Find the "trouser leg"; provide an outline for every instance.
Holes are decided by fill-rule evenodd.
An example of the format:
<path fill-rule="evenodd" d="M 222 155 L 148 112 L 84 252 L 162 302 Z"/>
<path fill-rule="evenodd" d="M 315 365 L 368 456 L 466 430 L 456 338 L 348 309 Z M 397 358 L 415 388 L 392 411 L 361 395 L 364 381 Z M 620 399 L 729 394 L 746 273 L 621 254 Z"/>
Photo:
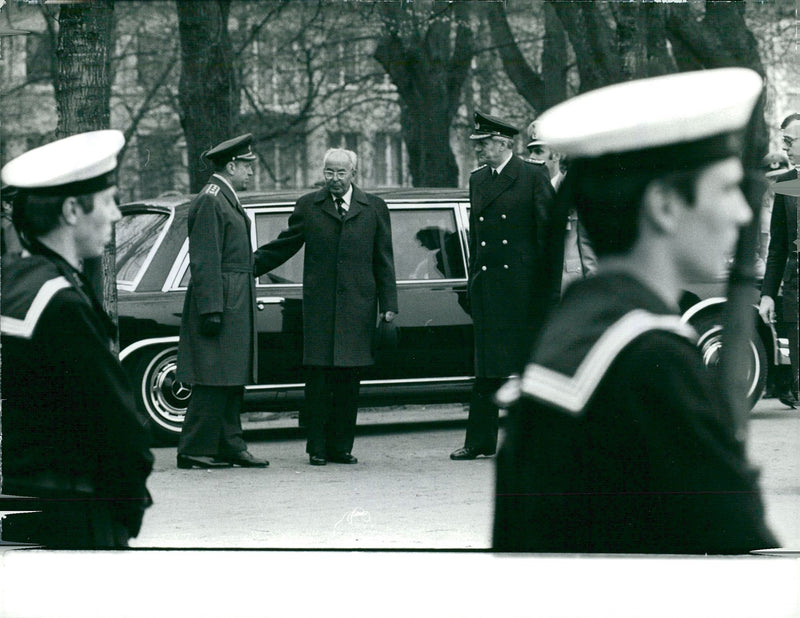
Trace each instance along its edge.
<path fill-rule="evenodd" d="M 795 395 L 798 395 L 798 387 L 800 363 L 800 352 L 798 332 L 798 322 L 787 324 L 787 336 L 789 344 L 792 376 L 791 381 L 791 389 Z"/>
<path fill-rule="evenodd" d="M 241 416 L 243 404 L 244 386 L 234 386 L 232 387 L 225 387 L 226 391 L 226 398 L 223 413 L 220 438 L 218 451 L 221 455 L 238 453 L 247 449 L 243 436 L 241 421 Z"/>
<path fill-rule="evenodd" d="M 229 388 L 225 387 L 201 385 L 193 385 L 192 391 L 182 429 L 177 452 L 182 455 L 207 456 L 219 455 L 220 438 L 223 434 L 223 425 L 228 405 Z"/>
<path fill-rule="evenodd" d="M 472 393 L 465 440 L 465 447 L 479 450 L 489 454 L 495 453 L 496 449 L 499 423 L 498 416 L 498 408 L 493 399 L 494 395 L 504 382 L 504 378 L 476 378 Z"/>
<path fill-rule="evenodd" d="M 333 398 L 332 413 L 326 428 L 326 449 L 328 454 L 337 454 L 350 453 L 353 447 L 357 420 L 358 400 L 360 385 L 360 368 L 347 368 L 335 368 L 331 374 L 331 387 Z"/>
<path fill-rule="evenodd" d="M 307 429 L 307 437 L 306 452 L 311 455 L 324 457 L 326 452 L 325 439 L 325 428 L 331 413 L 332 403 L 332 396 L 329 381 L 330 368 L 314 366 L 307 368 L 305 390 L 305 405 Z"/>

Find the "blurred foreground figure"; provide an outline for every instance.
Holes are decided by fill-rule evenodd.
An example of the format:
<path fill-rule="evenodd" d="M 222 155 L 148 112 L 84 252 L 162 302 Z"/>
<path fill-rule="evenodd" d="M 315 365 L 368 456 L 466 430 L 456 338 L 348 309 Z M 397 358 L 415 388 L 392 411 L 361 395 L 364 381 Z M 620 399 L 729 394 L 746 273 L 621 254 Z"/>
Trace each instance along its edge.
<path fill-rule="evenodd" d="M 721 69 L 667 76 L 615 85 L 579 96 L 547 111 L 537 123 L 542 138 L 573 161 L 556 198 L 562 208 L 575 207 L 590 236 L 599 261 L 597 276 L 573 284 L 547 322 L 520 381 L 508 382 L 496 396 L 509 410 L 508 435 L 499 453 L 493 545 L 500 551 L 696 554 L 731 554 L 778 545 L 766 526 L 756 473 L 748 464 L 741 444 L 736 441 L 725 404 L 694 344 L 694 332 L 679 319 L 678 300 L 685 280 L 712 276 L 735 247 L 739 230 L 753 215 L 741 191 L 740 132 L 746 125 L 762 87 L 760 76 L 746 69 Z M 593 110 L 607 110 L 600 120 Z"/>
<path fill-rule="evenodd" d="M 145 484 L 153 463 L 146 422 L 136 411 L 132 390 L 117 357 L 110 351 L 116 328 L 81 273 L 82 260 L 101 256 L 121 215 L 117 205 L 116 158 L 125 141 L 120 131 L 96 131 L 68 137 L 28 152 L 8 163 L 2 170 L 3 183 L 15 188 L 12 219 L 28 252 L 4 256 L 2 266 L 2 371 L 3 493 L 39 497 L 41 512 L 8 516 L 3 522 L 3 541 L 39 544 L 49 548 L 123 548 L 139 532 L 145 510 L 152 502 Z"/>

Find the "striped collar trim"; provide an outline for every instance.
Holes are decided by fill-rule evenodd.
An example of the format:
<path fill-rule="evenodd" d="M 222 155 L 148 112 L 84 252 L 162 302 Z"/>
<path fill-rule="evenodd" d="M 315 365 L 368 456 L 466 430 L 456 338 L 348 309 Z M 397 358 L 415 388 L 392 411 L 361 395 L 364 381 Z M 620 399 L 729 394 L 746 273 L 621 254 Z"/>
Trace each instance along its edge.
<path fill-rule="evenodd" d="M 64 288 L 71 287 L 71 283 L 63 275 L 48 281 L 40 288 L 23 319 L 14 318 L 6 316 L 0 316 L 0 330 L 2 334 L 26 339 L 30 339 L 42 314 L 55 294 Z"/>
<path fill-rule="evenodd" d="M 612 325 L 596 342 L 580 364 L 574 376 L 568 376 L 539 364 L 532 363 L 527 366 L 521 378 L 509 380 L 498 392 L 495 397 L 498 404 L 506 408 L 523 396 L 528 396 L 561 409 L 574 416 L 579 416 L 592 396 L 610 366 L 622 350 L 637 337 L 651 330 L 661 330 L 673 332 L 690 340 L 695 341 L 697 336 L 692 326 L 682 323 L 678 316 L 655 315 L 644 310 L 637 309 L 628 313 Z"/>

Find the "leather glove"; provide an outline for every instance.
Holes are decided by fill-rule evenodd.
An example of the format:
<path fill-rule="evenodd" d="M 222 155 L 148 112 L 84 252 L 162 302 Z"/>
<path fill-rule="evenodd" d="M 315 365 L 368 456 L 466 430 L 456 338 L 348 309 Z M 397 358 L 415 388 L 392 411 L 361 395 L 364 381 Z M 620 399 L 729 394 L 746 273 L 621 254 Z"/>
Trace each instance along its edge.
<path fill-rule="evenodd" d="M 218 313 L 212 313 L 201 316 L 200 332 L 204 335 L 211 337 L 218 335 L 222 326 L 222 314 Z"/>

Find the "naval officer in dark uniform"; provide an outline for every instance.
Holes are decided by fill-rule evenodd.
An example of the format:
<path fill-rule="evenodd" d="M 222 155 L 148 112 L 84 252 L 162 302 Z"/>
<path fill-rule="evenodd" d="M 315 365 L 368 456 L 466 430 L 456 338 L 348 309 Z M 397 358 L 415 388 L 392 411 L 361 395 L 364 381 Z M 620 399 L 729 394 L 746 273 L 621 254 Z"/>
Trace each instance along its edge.
<path fill-rule="evenodd" d="M 248 451 L 242 435 L 241 419 L 244 385 L 254 381 L 256 366 L 255 285 L 250 237 L 250 221 L 241 205 L 236 191 L 246 190 L 253 173 L 252 164 L 256 157 L 252 150 L 252 134 L 246 134 L 223 142 L 205 153 L 215 170 L 209 181 L 192 202 L 188 219 L 188 229 L 191 277 L 184 303 L 177 360 L 177 379 L 192 385 L 192 393 L 184 422 L 178 447 L 177 466 L 184 469 L 223 467 L 233 465 L 245 467 L 267 467 L 268 461 L 254 456 Z"/>
<path fill-rule="evenodd" d="M 599 258 L 597 276 L 573 284 L 548 320 L 521 379 L 508 382 L 497 395 L 501 404 L 509 407 L 508 433 L 498 456 L 493 547 L 502 551 L 694 554 L 728 554 L 778 546 L 766 525 L 756 471 L 748 464 L 742 443 L 737 441 L 724 400 L 695 346 L 695 332 L 680 320 L 678 301 L 685 281 L 714 277 L 736 244 L 739 229 L 753 216 L 740 188 L 744 173 L 739 156 L 741 140 L 735 139 L 747 123 L 763 85 L 760 76 L 747 69 L 721 69 L 678 74 L 620 84 L 581 95 L 545 112 L 537 123 L 542 137 L 573 161 L 556 199 L 565 208 L 576 206 Z"/>
<path fill-rule="evenodd" d="M 498 409 L 492 397 L 506 378 L 522 370 L 542 318 L 543 309 L 558 300 L 558 282 L 549 277 L 544 257 L 546 231 L 553 190 L 547 170 L 543 164 L 525 160 L 513 154 L 514 136 L 520 132 L 506 121 L 476 111 L 474 132 L 471 136 L 480 166 L 470 175 L 469 190 L 471 207 L 469 241 L 470 251 L 469 304 L 474 326 L 475 385 L 472 393 L 464 446 L 450 454 L 452 460 L 470 460 L 482 455 L 493 455 L 496 450 L 498 430 Z"/>
<path fill-rule="evenodd" d="M 124 548 L 139 532 L 145 510 L 152 502 L 145 483 L 153 465 L 147 421 L 137 412 L 129 380 L 112 349 L 116 328 L 81 272 L 83 260 L 101 256 L 121 215 L 117 205 L 116 158 L 125 141 L 122 132 L 107 130 L 77 134 L 30 151 L 9 162 L 2 170 L 2 183 L 14 187 L 13 220 L 25 249 L 21 254 L 4 254 L 2 261 L 2 435 L 2 488 L 4 493 L 42 498 L 32 508 L 42 511 L 9 516 L 2 522 L 3 541 L 39 544 L 49 548 Z"/>

